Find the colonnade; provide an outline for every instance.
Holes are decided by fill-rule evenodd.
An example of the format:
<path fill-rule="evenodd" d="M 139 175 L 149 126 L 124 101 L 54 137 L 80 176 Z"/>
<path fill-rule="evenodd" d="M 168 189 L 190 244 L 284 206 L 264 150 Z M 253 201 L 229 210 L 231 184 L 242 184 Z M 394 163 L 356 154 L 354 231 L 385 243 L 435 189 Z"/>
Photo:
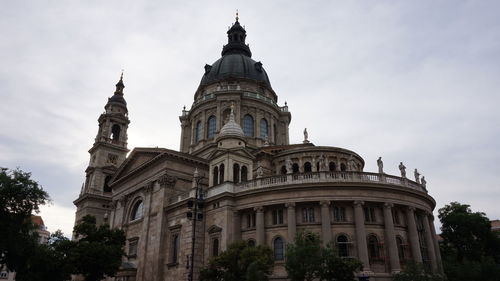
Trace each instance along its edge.
<path fill-rule="evenodd" d="M 365 272 L 371 272 L 367 241 L 367 234 L 365 222 L 364 205 L 364 201 L 353 201 L 355 237 L 355 241 L 357 250 L 357 258 L 363 263 Z M 394 205 L 391 203 L 383 203 L 383 210 L 384 234 L 391 272 L 397 272 L 401 270 L 401 263 L 398 252 L 398 248 L 393 218 L 393 211 Z M 441 257 L 434 227 L 432 214 L 420 209 L 417 216 L 421 216 L 423 224 L 427 254 L 431 268 L 435 272 L 442 272 L 441 261 Z M 416 218 L 417 210 L 413 207 L 409 206 L 405 208 L 406 216 L 407 238 L 411 251 L 411 258 L 417 262 L 424 262 L 422 256 Z M 320 201 L 321 227 L 321 238 L 324 245 L 332 240 L 332 230 L 330 201 Z M 265 206 L 258 206 L 253 209 L 256 215 L 255 230 L 255 238 L 257 244 L 266 244 L 266 229 L 264 211 L 265 213 Z M 289 242 L 293 240 L 297 231 L 296 212 L 296 202 L 290 202 L 285 204 L 287 219 L 287 234 Z M 240 233 L 234 237 L 242 237 Z M 237 226 L 235 230 L 242 231 Z M 237 218 L 239 216 L 238 211 L 236 211 Z"/>

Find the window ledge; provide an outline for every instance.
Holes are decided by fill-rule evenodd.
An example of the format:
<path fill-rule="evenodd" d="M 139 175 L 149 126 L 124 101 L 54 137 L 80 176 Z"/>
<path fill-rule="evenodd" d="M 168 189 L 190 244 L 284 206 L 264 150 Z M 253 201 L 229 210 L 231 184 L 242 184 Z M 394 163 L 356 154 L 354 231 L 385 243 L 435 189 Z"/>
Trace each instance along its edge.
<path fill-rule="evenodd" d="M 170 262 L 172 263 L 167 263 L 167 267 L 171 268 L 172 267 L 177 267 L 179 263 L 177 262 Z"/>

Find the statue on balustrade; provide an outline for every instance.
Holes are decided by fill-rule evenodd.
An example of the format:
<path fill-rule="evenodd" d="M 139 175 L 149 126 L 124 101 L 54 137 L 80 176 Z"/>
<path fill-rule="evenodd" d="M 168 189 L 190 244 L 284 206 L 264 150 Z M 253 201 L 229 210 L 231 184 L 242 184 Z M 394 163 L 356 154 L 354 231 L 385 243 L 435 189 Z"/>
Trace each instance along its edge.
<path fill-rule="evenodd" d="M 416 168 L 415 167 L 414 174 L 416 183 L 419 183 L 420 185 L 420 174 Z"/>
<path fill-rule="evenodd" d="M 422 176 L 421 181 L 421 185 L 426 191 L 426 183 L 427 183 L 425 179 L 425 176 Z"/>
<path fill-rule="evenodd" d="M 286 160 L 286 164 L 287 174 L 292 174 L 293 170 L 293 164 L 290 158 L 287 158 Z"/>
<path fill-rule="evenodd" d="M 303 133 L 304 135 L 304 140 L 303 142 L 304 144 L 309 143 L 308 139 L 308 135 L 307 128 L 305 128 Z"/>
<path fill-rule="evenodd" d="M 383 162 L 380 156 L 377 161 L 378 168 L 378 172 L 379 174 L 383 174 Z"/>
<path fill-rule="evenodd" d="M 318 160 L 319 164 L 319 168 L 320 170 L 318 171 L 324 172 L 322 171 L 327 171 L 326 159 L 325 158 L 323 154 L 321 154 Z"/>
<path fill-rule="evenodd" d="M 399 167 L 400 173 L 401 171 L 401 176 L 402 178 L 406 178 L 406 169 L 405 165 L 401 162 L 400 161 Z"/>
<path fill-rule="evenodd" d="M 260 160 L 258 163 L 257 174 L 257 178 L 262 178 L 264 174 L 263 167 L 261 165 Z"/>

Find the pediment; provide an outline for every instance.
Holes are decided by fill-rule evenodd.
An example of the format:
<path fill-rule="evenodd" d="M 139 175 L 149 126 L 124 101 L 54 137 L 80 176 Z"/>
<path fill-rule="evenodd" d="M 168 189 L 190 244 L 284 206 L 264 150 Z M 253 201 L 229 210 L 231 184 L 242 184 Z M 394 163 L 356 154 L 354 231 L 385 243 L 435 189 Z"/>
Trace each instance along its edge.
<path fill-rule="evenodd" d="M 217 149 L 208 155 L 207 159 L 212 160 L 224 155 L 234 155 L 250 159 L 255 159 L 255 156 L 250 153 L 245 149 Z"/>
<path fill-rule="evenodd" d="M 212 225 L 212 226 L 208 228 L 207 232 L 210 234 L 216 233 L 220 233 L 222 230 L 222 228 L 216 225 Z"/>
<path fill-rule="evenodd" d="M 160 155 L 163 152 L 157 151 L 146 150 L 138 149 L 134 149 L 118 170 L 114 177 L 112 181 L 114 182 L 124 176 L 128 174 L 138 168 L 144 165 Z"/>

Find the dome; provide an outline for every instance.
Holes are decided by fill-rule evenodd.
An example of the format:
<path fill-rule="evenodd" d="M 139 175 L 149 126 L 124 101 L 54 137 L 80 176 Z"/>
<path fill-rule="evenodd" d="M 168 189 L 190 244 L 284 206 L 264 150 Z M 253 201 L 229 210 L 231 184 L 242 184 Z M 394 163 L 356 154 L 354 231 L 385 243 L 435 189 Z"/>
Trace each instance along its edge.
<path fill-rule="evenodd" d="M 126 106 L 127 104 L 123 96 L 124 95 L 118 95 L 116 94 L 114 95 L 108 99 L 108 103 L 112 102 L 114 103 L 118 103 L 122 104 Z"/>
<path fill-rule="evenodd" d="M 237 123 L 235 121 L 233 109 L 231 109 L 231 112 L 229 117 L 229 121 L 221 128 L 220 132 L 219 137 L 228 136 L 244 137 L 244 133 L 240 125 Z"/>
<path fill-rule="evenodd" d="M 240 24 L 237 19 L 233 26 L 227 31 L 228 39 L 228 43 L 223 46 L 222 57 L 216 61 L 211 65 L 205 65 L 205 73 L 201 80 L 200 86 L 204 86 L 230 78 L 236 78 L 252 80 L 258 83 L 262 83 L 271 89 L 271 85 L 267 74 L 263 68 L 261 62 L 257 62 L 252 59 L 252 54 L 250 50 L 249 45 L 245 43 L 246 35 L 246 31 Z"/>
<path fill-rule="evenodd" d="M 215 62 L 211 65 L 205 65 L 205 73 L 201 81 L 200 86 L 203 86 L 229 78 L 241 78 L 263 83 L 271 89 L 271 85 L 268 77 L 263 67 L 261 62 L 257 62 L 244 54 L 227 54 Z"/>

